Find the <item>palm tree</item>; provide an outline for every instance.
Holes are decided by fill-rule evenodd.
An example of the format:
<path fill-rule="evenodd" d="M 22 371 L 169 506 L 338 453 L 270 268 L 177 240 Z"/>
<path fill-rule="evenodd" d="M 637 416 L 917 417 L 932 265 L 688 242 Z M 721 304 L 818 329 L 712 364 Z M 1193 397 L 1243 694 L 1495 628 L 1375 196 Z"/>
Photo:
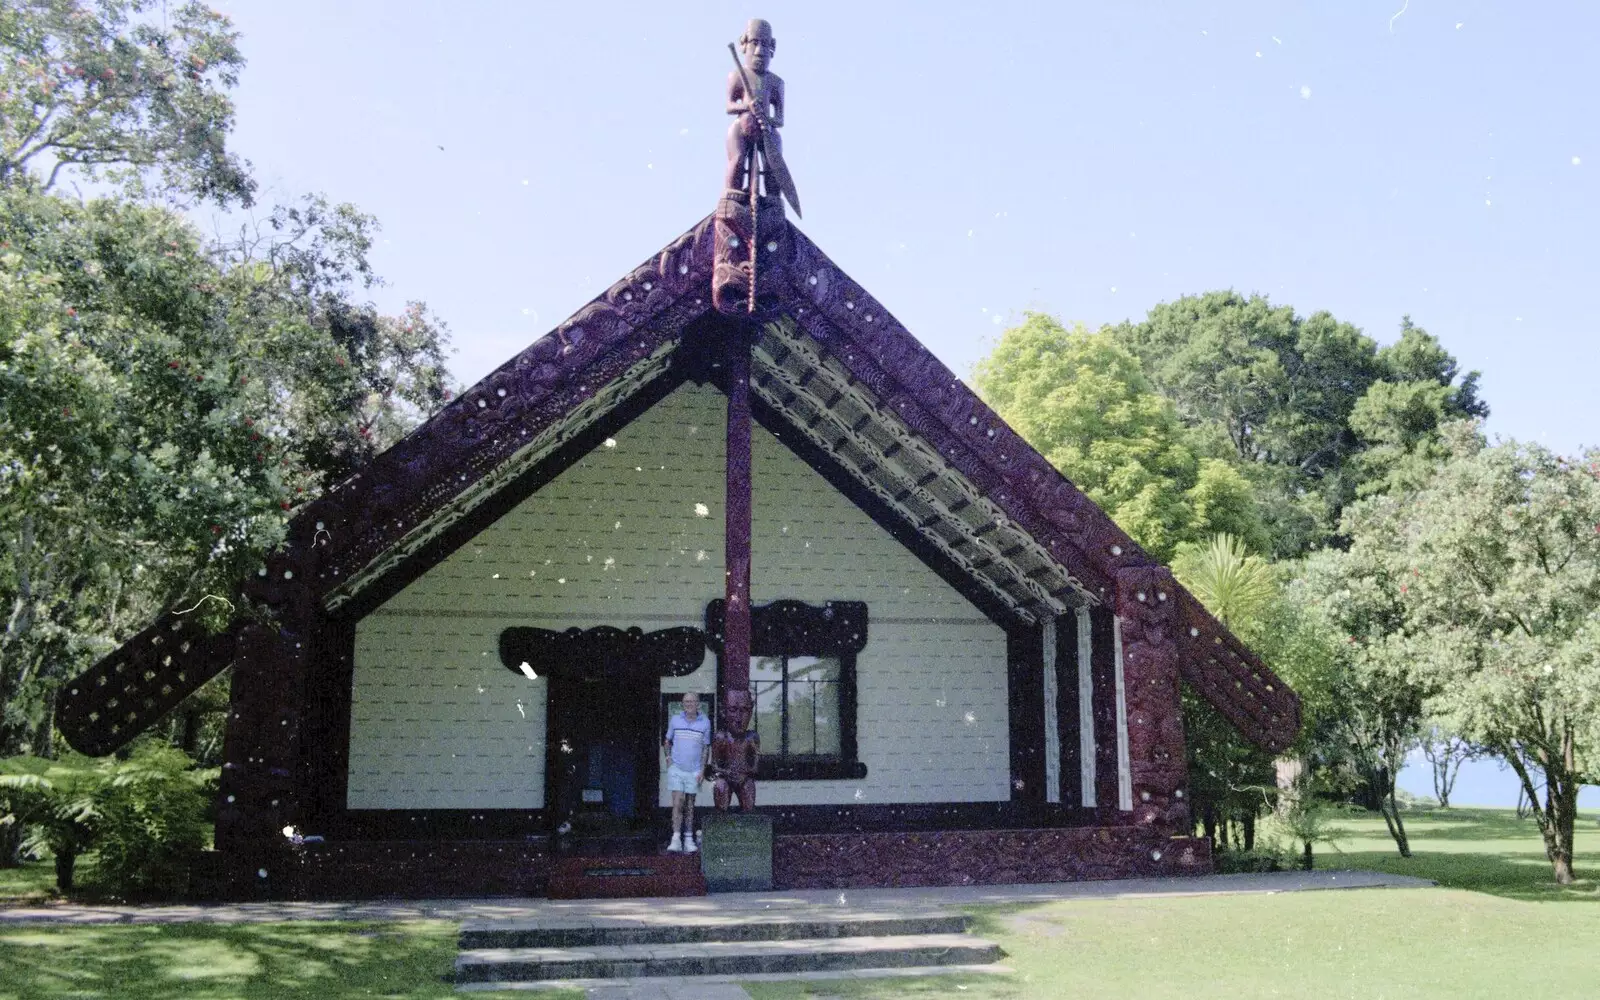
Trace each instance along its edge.
<path fill-rule="evenodd" d="M 1250 553 L 1241 539 L 1229 534 L 1217 534 L 1204 546 L 1183 548 L 1173 560 L 1173 572 L 1201 603 L 1225 625 L 1236 631 L 1254 624 L 1276 595 L 1277 586 L 1273 568 L 1263 559 Z"/>

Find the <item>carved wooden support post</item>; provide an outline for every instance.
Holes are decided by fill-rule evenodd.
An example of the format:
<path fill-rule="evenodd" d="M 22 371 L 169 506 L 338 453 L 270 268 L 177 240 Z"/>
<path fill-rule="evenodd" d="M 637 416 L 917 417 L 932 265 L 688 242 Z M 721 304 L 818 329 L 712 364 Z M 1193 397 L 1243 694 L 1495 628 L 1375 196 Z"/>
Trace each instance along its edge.
<path fill-rule="evenodd" d="M 250 625 L 242 631 L 232 680 L 216 826 L 216 846 L 247 866 L 255 866 L 262 892 L 273 896 L 295 893 L 286 828 L 303 822 L 302 717 L 314 635 L 321 619 L 303 558 L 279 555 L 269 558 L 263 574 L 247 583 L 246 594 L 276 611 L 278 625 Z"/>
<path fill-rule="evenodd" d="M 1156 566 L 1122 568 L 1117 573 L 1116 611 L 1120 621 L 1134 823 L 1160 827 L 1172 834 L 1189 831 L 1183 725 L 1179 683 L 1179 616 L 1176 584 L 1169 570 Z"/>

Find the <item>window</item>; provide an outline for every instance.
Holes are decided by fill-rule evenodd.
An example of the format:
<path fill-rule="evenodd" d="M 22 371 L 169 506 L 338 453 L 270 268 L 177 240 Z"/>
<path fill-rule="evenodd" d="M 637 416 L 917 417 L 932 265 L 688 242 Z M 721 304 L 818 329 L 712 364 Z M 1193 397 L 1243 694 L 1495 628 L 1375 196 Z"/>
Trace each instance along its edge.
<path fill-rule="evenodd" d="M 867 642 L 867 606 L 858 602 L 831 602 L 818 607 L 794 601 L 780 601 L 752 608 L 750 683 L 754 712 L 752 723 L 761 741 L 761 759 L 757 780 L 858 780 L 866 776 L 866 766 L 856 759 L 856 655 Z M 721 685 L 724 602 L 718 599 L 707 606 L 707 639 L 718 654 L 719 689 Z"/>
<path fill-rule="evenodd" d="M 840 691 L 841 665 L 838 657 L 794 656 L 753 657 L 751 668 L 752 695 L 755 707 L 755 722 L 763 753 L 783 762 L 818 761 L 837 761 L 841 760 Z"/>

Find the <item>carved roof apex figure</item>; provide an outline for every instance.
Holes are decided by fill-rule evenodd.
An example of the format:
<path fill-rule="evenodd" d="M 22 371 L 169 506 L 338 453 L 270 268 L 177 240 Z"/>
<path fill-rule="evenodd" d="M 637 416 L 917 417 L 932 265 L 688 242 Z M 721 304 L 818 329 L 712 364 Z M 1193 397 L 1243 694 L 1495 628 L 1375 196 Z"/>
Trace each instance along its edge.
<path fill-rule="evenodd" d="M 739 45 L 744 57 L 745 63 L 752 72 L 765 75 L 777 45 L 769 22 L 758 18 L 750 20 L 739 40 Z"/>
<path fill-rule="evenodd" d="M 740 44 L 744 45 L 753 40 L 763 40 L 775 48 L 776 42 L 769 22 L 759 18 L 751 18 L 748 23 L 744 33 L 740 39 Z"/>

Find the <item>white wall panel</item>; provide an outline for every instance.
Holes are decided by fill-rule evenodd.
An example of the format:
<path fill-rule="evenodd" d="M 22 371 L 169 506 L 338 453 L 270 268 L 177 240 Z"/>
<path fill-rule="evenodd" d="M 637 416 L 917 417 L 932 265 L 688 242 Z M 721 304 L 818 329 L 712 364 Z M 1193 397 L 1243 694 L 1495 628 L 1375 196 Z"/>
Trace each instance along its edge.
<path fill-rule="evenodd" d="M 357 625 L 348 803 L 351 808 L 539 808 L 543 803 L 545 685 L 509 673 L 497 660 L 498 635 L 515 624 L 550 627 L 701 625 L 706 602 L 722 595 L 724 397 L 712 388 L 685 386 L 507 514 Z M 870 772 L 863 781 L 764 782 L 759 790 L 763 805 L 1004 800 L 1009 797 L 1005 633 L 772 436 L 757 426 L 753 443 L 753 600 L 860 600 L 869 604 L 870 640 L 858 659 L 858 745 Z M 710 658 L 697 675 L 662 682 L 663 691 L 715 688 Z"/>

